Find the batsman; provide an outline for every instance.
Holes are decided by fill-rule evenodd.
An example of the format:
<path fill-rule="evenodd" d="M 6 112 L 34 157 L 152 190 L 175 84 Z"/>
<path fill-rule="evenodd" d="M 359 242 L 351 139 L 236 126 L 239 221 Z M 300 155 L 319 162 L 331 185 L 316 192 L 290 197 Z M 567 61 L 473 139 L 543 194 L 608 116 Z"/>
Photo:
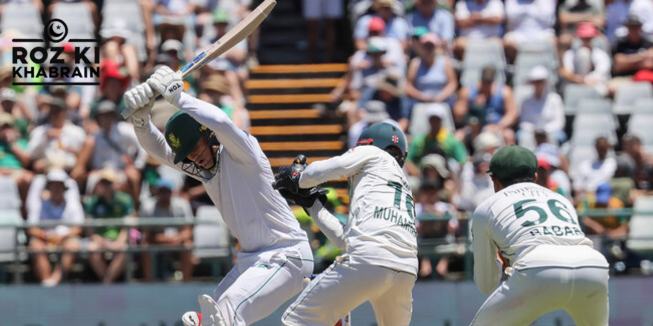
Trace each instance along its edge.
<path fill-rule="evenodd" d="M 302 230 L 284 198 L 270 186 L 274 180 L 270 164 L 256 139 L 236 126 L 220 108 L 192 97 L 184 92 L 181 74 L 164 67 L 157 70 L 151 78 L 127 92 L 124 97 L 127 104 L 135 112 L 131 118 L 140 144 L 154 158 L 202 182 L 208 194 L 220 212 L 231 233 L 238 239 L 242 248 L 238 254 L 238 263 L 217 286 L 212 297 L 204 294 L 198 298 L 201 314 L 188 312 L 181 318 L 185 326 L 232 326 L 249 325 L 268 316 L 286 301 L 302 290 L 304 276 L 313 273 L 313 259 L 306 233 Z M 167 123 L 163 134 L 150 122 L 150 114 L 155 98 L 159 94 L 181 110 L 173 115 Z"/>

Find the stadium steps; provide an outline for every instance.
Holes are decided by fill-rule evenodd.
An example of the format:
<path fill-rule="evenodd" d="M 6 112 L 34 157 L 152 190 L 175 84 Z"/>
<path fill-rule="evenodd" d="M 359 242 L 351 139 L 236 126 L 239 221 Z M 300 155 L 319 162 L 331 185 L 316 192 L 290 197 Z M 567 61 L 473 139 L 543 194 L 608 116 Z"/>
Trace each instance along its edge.
<path fill-rule="evenodd" d="M 257 138 L 262 148 L 268 157 L 275 172 L 281 166 L 291 164 L 296 155 L 305 154 L 309 163 L 342 154 L 346 149 L 346 132 L 343 118 L 336 116 L 334 112 L 324 109 L 330 101 L 329 93 L 338 83 L 348 66 L 344 64 L 308 64 L 306 65 L 261 65 L 251 71 L 249 80 L 246 84 L 248 96 L 248 106 L 251 122 L 250 133 Z M 328 184 L 346 193 L 346 180 L 342 179 Z"/>

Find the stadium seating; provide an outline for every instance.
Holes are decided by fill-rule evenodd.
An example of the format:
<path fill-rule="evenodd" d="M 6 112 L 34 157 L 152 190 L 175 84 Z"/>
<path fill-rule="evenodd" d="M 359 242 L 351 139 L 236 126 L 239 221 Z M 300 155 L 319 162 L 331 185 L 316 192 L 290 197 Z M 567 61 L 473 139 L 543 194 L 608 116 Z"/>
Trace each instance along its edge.
<path fill-rule="evenodd" d="M 581 100 L 586 99 L 596 99 L 601 98 L 600 94 L 592 87 L 576 84 L 568 84 L 564 89 L 564 96 L 563 94 L 564 101 L 565 111 L 567 115 L 574 115 L 576 112 L 578 107 Z"/>
<path fill-rule="evenodd" d="M 480 78 L 481 70 L 487 66 L 494 66 L 497 70 L 496 81 L 501 82 L 505 82 L 506 79 L 505 74 L 506 62 L 503 50 L 499 42 L 490 40 L 491 41 L 482 41 L 470 42 L 466 49 L 462 64 L 463 68 L 463 72 L 460 81 L 462 85 L 471 85 L 477 82 Z"/>
<path fill-rule="evenodd" d="M 6 265 L 11 265 L 14 261 L 16 256 L 15 251 L 18 239 L 17 235 L 22 233 L 22 231 L 18 232 L 16 228 L 6 227 L 0 227 L 0 284 L 6 284 L 7 275 L 6 272 Z M 23 221 L 20 210 L 16 209 L 4 209 L 0 211 L 0 225 L 5 226 L 19 226 Z M 25 254 L 19 256 L 19 260 L 22 261 L 26 260 Z"/>
<path fill-rule="evenodd" d="M 101 31 L 112 27 L 113 24 L 117 21 L 121 21 L 125 22 L 125 27 L 132 33 L 127 42 L 135 46 L 138 52 L 139 57 L 139 61 L 145 61 L 146 57 L 145 25 L 140 7 L 136 1 L 124 0 L 112 0 L 114 1 L 105 2 L 102 11 L 103 22 L 101 27 Z"/>
<path fill-rule="evenodd" d="M 445 106 L 446 108 L 445 112 L 448 114 L 447 118 L 442 122 L 442 126 L 446 128 L 450 131 L 455 130 L 454 125 L 453 118 L 451 114 L 451 110 L 447 104 L 437 103 L 417 103 L 413 108 L 409 130 L 412 135 L 417 135 L 427 133 L 429 132 L 430 128 L 429 120 L 427 116 L 429 108 L 433 106 Z"/>
<path fill-rule="evenodd" d="M 0 23 L 0 27 L 3 33 L 4 32 L 12 29 L 20 31 L 26 38 L 41 38 L 43 31 L 43 24 L 41 20 L 40 14 L 36 8 L 31 4 L 20 4 L 10 3 L 5 5 Z"/>
<path fill-rule="evenodd" d="M 220 275 L 220 262 L 225 261 L 228 263 L 231 255 L 230 241 L 230 237 L 228 229 L 222 218 L 220 213 L 216 207 L 207 205 L 198 208 L 196 214 L 196 220 L 199 222 L 209 222 L 212 224 L 199 224 L 194 226 L 193 235 L 194 246 L 198 248 L 193 250 L 193 254 L 198 258 L 211 262 L 212 267 L 212 273 L 216 276 Z"/>
<path fill-rule="evenodd" d="M 14 180 L 9 176 L 0 176 L 0 210 L 13 210 L 20 209 L 21 204 L 21 200 L 19 194 L 18 188 Z"/>
<path fill-rule="evenodd" d="M 653 146 L 653 134 L 652 130 L 653 126 L 653 113 L 639 113 L 631 115 L 628 125 L 628 132 L 632 134 L 636 135 L 642 140 L 642 145 L 646 147 Z"/>
<path fill-rule="evenodd" d="M 653 113 L 653 98 L 640 98 L 636 100 L 632 109 L 631 114 L 644 113 Z"/>
<path fill-rule="evenodd" d="M 640 255 L 645 255 L 649 257 L 653 254 L 653 197 L 649 196 L 639 197 L 634 204 L 634 215 L 630 217 L 629 226 L 629 231 L 627 243 L 627 247 L 633 252 Z"/>
<path fill-rule="evenodd" d="M 68 25 L 68 34 L 67 39 L 89 39 L 94 38 L 94 33 L 95 27 L 89 7 L 83 3 L 74 3 L 58 2 L 53 9 L 52 17 L 63 20 Z"/>
<path fill-rule="evenodd" d="M 634 82 L 622 85 L 619 87 L 615 95 L 615 100 L 613 110 L 614 114 L 630 114 L 634 110 L 636 99 L 653 98 L 653 86 L 647 82 Z"/>
<path fill-rule="evenodd" d="M 574 132 L 572 138 L 574 145 L 581 146 L 593 145 L 596 138 L 602 136 L 606 136 L 612 145 L 616 144 L 618 140 L 615 130 L 616 128 L 616 122 L 612 114 L 598 113 L 583 113 L 576 116 L 573 124 Z"/>

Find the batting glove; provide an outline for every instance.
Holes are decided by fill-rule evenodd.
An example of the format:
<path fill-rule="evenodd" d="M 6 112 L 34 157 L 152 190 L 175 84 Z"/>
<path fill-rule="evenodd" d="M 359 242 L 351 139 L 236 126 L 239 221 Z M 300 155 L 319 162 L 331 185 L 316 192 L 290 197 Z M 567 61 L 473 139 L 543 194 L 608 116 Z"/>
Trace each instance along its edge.
<path fill-rule="evenodd" d="M 131 119 L 134 125 L 141 127 L 149 122 L 150 113 L 154 103 L 155 94 L 151 87 L 146 83 L 142 83 L 128 91 L 124 94 L 124 98 L 126 105 L 134 111 Z"/>
<path fill-rule="evenodd" d="M 184 88 L 183 81 L 180 73 L 174 71 L 168 67 L 165 66 L 158 69 L 147 81 L 151 88 L 161 94 L 167 101 L 176 106 L 178 106 L 179 97 Z"/>

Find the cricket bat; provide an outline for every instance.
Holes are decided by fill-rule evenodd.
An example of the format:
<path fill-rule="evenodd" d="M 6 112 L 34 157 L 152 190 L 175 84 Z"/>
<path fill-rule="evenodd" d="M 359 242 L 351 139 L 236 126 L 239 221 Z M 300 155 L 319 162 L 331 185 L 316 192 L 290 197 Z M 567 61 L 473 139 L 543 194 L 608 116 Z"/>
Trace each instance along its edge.
<path fill-rule="evenodd" d="M 182 74 L 182 80 L 194 71 L 223 54 L 250 35 L 261 24 L 276 5 L 276 0 L 266 0 L 258 6 L 244 19 L 222 37 L 206 49 L 199 54 L 178 71 Z M 128 119 L 135 111 L 130 108 L 122 113 L 123 118 Z"/>

